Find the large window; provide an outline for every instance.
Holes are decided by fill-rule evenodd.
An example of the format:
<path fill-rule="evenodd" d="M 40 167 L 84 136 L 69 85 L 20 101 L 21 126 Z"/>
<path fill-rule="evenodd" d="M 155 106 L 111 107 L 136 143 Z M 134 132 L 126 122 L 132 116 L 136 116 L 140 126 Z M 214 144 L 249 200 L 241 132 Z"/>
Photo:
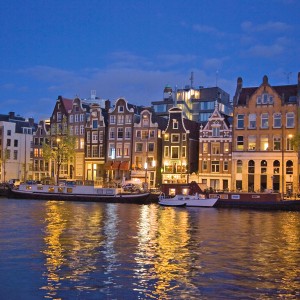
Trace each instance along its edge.
<path fill-rule="evenodd" d="M 294 117 L 294 113 L 292 112 L 290 112 L 286 114 L 286 127 L 289 128 L 293 128 L 295 125 Z"/>
<path fill-rule="evenodd" d="M 251 159 L 248 163 L 248 173 L 250 174 L 254 174 L 255 172 L 255 162 L 252 160 Z"/>
<path fill-rule="evenodd" d="M 179 147 L 177 146 L 172 146 L 171 149 L 171 158 L 175 159 L 179 159 Z"/>
<path fill-rule="evenodd" d="M 229 167 L 229 163 L 226 159 L 223 163 L 223 169 L 224 171 L 228 171 L 229 169 L 228 165 Z"/>
<path fill-rule="evenodd" d="M 244 115 L 242 114 L 238 114 L 237 117 L 237 128 L 239 129 L 243 129 L 244 127 Z"/>
<path fill-rule="evenodd" d="M 268 121 L 269 117 L 268 113 L 263 113 L 261 116 L 261 128 L 265 129 L 269 127 L 269 125 Z"/>
<path fill-rule="evenodd" d="M 288 151 L 292 151 L 294 150 L 293 139 L 292 137 L 287 137 L 286 142 L 286 150 Z"/>
<path fill-rule="evenodd" d="M 220 135 L 220 127 L 218 126 L 216 127 L 212 127 L 212 136 L 215 137 L 219 137 Z"/>
<path fill-rule="evenodd" d="M 273 123 L 273 127 L 276 128 L 281 128 L 281 114 L 279 113 L 275 113 L 274 116 Z"/>
<path fill-rule="evenodd" d="M 117 138 L 120 139 L 124 138 L 123 137 L 123 129 L 124 128 L 120 127 L 116 130 L 118 131 L 117 135 L 118 134 Z"/>
<path fill-rule="evenodd" d="M 169 157 L 169 146 L 164 146 L 164 157 Z"/>
<path fill-rule="evenodd" d="M 244 137 L 242 136 L 237 136 L 237 150 L 241 150 L 240 151 L 244 150 Z"/>
<path fill-rule="evenodd" d="M 142 152 L 143 148 L 143 143 L 136 143 L 136 147 L 135 151 L 138 152 Z"/>
<path fill-rule="evenodd" d="M 266 160 L 262 160 L 261 163 L 261 174 L 263 174 L 267 173 L 267 161 Z"/>
<path fill-rule="evenodd" d="M 256 127 L 256 114 L 250 114 L 249 117 L 249 128 L 251 129 L 255 129 Z"/>
<path fill-rule="evenodd" d="M 171 137 L 171 141 L 174 143 L 178 143 L 179 141 L 179 134 L 172 134 Z"/>
<path fill-rule="evenodd" d="M 248 150 L 254 151 L 255 149 L 256 151 L 256 136 L 252 135 L 253 136 L 249 136 L 248 139 Z"/>
<path fill-rule="evenodd" d="M 275 136 L 273 140 L 273 150 L 281 150 L 281 137 L 279 136 Z"/>
<path fill-rule="evenodd" d="M 260 139 L 260 150 L 263 151 L 268 151 L 269 149 L 268 136 L 261 136 Z"/>
<path fill-rule="evenodd" d="M 219 173 L 220 171 L 220 162 L 218 161 L 213 161 L 211 162 L 211 166 L 212 170 L 211 168 L 212 173 Z"/>
<path fill-rule="evenodd" d="M 208 167 L 207 162 L 206 160 L 205 160 L 203 160 L 202 165 L 203 171 L 207 171 L 207 165 Z"/>
<path fill-rule="evenodd" d="M 220 154 L 220 143 L 212 143 L 211 146 L 212 154 Z"/>
<path fill-rule="evenodd" d="M 237 160 L 237 168 L 236 172 L 238 173 L 242 173 L 242 161 L 241 160 Z"/>

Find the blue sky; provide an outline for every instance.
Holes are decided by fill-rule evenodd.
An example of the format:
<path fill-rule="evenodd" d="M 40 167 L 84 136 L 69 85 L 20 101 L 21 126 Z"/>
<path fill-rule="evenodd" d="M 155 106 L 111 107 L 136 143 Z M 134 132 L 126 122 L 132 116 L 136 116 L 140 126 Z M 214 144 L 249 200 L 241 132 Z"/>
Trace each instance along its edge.
<path fill-rule="evenodd" d="M 97 97 L 109 99 L 113 102 L 119 97 L 123 97 L 132 104 L 150 105 L 151 101 L 161 100 L 165 84 L 181 87 L 189 84 L 190 73 L 194 71 L 194 86 L 219 86 L 230 94 L 232 99 L 235 90 L 237 77 L 241 76 L 245 86 L 257 86 L 261 84 L 263 75 L 268 75 L 270 85 L 297 84 L 297 75 L 300 70 L 299 61 L 300 37 L 299 33 L 300 1 L 294 0 L 192 0 L 188 1 L 166 0 L 157 1 L 109 0 L 59 0 L 11 0 L 2 2 L 0 13 L 0 113 L 7 113 L 13 111 L 25 117 L 34 117 L 36 121 L 50 117 L 58 95 L 73 99 L 76 95 L 82 98 L 88 98 L 91 90 L 97 90 Z"/>

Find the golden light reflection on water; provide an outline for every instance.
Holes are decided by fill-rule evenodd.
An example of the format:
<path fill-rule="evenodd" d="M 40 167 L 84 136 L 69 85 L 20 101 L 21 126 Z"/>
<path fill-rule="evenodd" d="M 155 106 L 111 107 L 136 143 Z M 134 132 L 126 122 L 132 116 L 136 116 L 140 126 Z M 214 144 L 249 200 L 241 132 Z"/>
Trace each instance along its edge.
<path fill-rule="evenodd" d="M 63 280 L 75 281 L 84 281 L 89 273 L 96 268 L 95 265 L 97 258 L 96 254 L 103 239 L 99 231 L 102 220 L 101 210 L 93 210 L 91 214 L 87 214 L 84 206 L 76 206 L 76 210 L 70 210 L 71 207 L 62 202 L 56 202 L 50 201 L 46 203 L 45 232 L 44 240 L 46 248 L 42 251 L 46 258 L 45 266 L 47 271 L 43 275 L 47 280 L 47 285 L 41 288 L 47 291 L 46 298 L 56 299 L 57 290 L 59 290 Z M 80 290 L 80 285 L 76 287 Z M 83 284 L 82 288 L 85 288 Z"/>
<path fill-rule="evenodd" d="M 257 292 L 262 290 L 262 296 L 270 293 L 284 299 L 294 291 L 295 295 L 300 295 L 299 289 L 300 281 L 299 263 L 300 227 L 299 214 L 280 214 L 280 218 L 274 214 L 251 212 L 179 209 L 173 208 L 162 208 L 156 205 L 147 205 L 137 206 L 110 204 L 103 205 L 56 202 L 47 202 L 45 206 L 44 243 L 45 271 L 43 275 L 47 283 L 41 288 L 46 291 L 46 298 L 59 299 L 63 289 L 70 291 L 102 292 L 108 298 L 121 299 L 116 297 L 118 289 L 127 291 L 131 289 L 143 299 L 174 299 L 174 295 L 180 295 L 179 299 L 196 299 L 204 289 L 208 298 L 212 295 L 216 296 L 215 287 L 231 287 L 222 291 L 224 299 L 231 295 L 236 300 L 242 292 L 256 295 L 255 299 L 265 299 Z"/>
<path fill-rule="evenodd" d="M 136 254 L 136 260 L 139 266 L 136 271 L 137 276 L 140 280 L 138 290 L 147 294 L 147 296 L 158 299 L 168 299 L 168 293 L 173 289 L 177 288 L 179 282 L 184 285 L 188 285 L 188 279 L 184 276 L 188 271 L 188 261 L 185 257 L 189 255 L 187 246 L 190 238 L 188 231 L 189 220 L 187 212 L 183 210 L 179 212 L 175 209 L 171 208 L 161 209 L 156 206 L 144 206 L 141 210 L 138 229 L 138 251 Z M 149 285 L 151 280 L 154 282 L 150 293 Z"/>

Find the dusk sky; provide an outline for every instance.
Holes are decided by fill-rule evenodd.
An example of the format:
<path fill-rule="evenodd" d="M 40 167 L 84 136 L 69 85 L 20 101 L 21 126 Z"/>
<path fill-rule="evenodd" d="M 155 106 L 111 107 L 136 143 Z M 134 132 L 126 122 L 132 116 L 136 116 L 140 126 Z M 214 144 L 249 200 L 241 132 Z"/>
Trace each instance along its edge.
<path fill-rule="evenodd" d="M 261 84 L 263 76 L 268 75 L 270 85 L 296 84 L 299 70 L 300 29 L 300 0 L 226 0 L 201 0 L 179 1 L 175 0 L 149 1 L 116 0 L 112 1 L 92 0 L 8 0 L 2 2 L 0 12 L 0 87 L 1 115 L 12 111 L 24 117 L 34 117 L 36 122 L 51 115 L 58 95 L 68 98 L 89 98 L 91 90 L 96 90 L 98 97 L 111 100 L 113 104 L 117 98 L 124 97 L 129 103 L 148 106 L 153 101 L 162 100 L 164 86 L 168 84 L 180 88 L 188 85 L 191 72 L 194 72 L 194 86 L 212 87 L 217 85 L 233 96 L 235 91 L 237 77 L 242 76 L 244 86 L 257 86 Z"/>

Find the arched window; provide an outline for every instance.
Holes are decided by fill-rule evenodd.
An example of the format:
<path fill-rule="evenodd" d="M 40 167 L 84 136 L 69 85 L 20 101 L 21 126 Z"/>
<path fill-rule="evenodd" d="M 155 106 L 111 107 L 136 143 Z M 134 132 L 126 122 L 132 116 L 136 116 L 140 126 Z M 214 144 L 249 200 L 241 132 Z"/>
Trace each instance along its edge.
<path fill-rule="evenodd" d="M 242 173 L 242 162 L 243 161 L 239 160 L 237 162 L 237 173 Z"/>
<path fill-rule="evenodd" d="M 267 161 L 266 160 L 262 160 L 261 163 L 261 174 L 267 173 Z"/>
<path fill-rule="evenodd" d="M 277 160 L 276 159 L 273 163 L 273 174 L 279 174 L 280 170 L 280 162 Z"/>
<path fill-rule="evenodd" d="M 251 159 L 248 163 L 248 173 L 250 174 L 254 174 L 255 172 L 255 162 L 252 160 Z"/>
<path fill-rule="evenodd" d="M 293 162 L 290 160 L 289 159 L 286 163 L 286 174 L 293 174 Z"/>

